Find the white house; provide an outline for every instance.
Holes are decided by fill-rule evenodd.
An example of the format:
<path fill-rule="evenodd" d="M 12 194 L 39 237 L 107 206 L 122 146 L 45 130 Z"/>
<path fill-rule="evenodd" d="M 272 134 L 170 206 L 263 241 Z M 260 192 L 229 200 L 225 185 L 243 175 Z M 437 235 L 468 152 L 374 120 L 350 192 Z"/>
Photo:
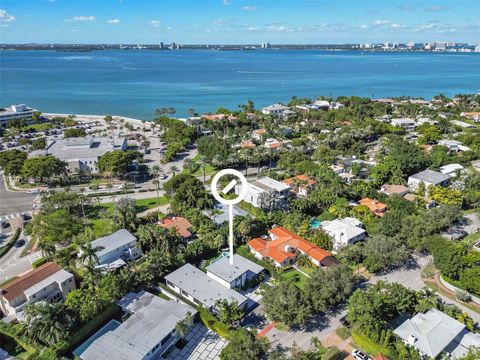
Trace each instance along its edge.
<path fill-rule="evenodd" d="M 418 313 L 413 318 L 405 320 L 401 325 L 396 328 L 393 332 L 402 339 L 404 343 L 415 348 L 422 356 L 435 359 L 442 353 L 447 354 L 449 359 L 458 359 L 462 357 L 467 353 L 469 348 L 480 347 L 480 334 L 473 333 L 467 330 L 464 325 L 455 319 L 434 308 L 425 313 Z"/>
<path fill-rule="evenodd" d="M 243 295 L 218 282 L 210 276 L 188 263 L 180 268 L 165 276 L 166 285 L 172 290 L 196 304 L 211 310 L 215 310 L 217 300 L 226 300 L 230 302 L 236 301 L 241 308 L 246 307 L 248 299 Z"/>
<path fill-rule="evenodd" d="M 396 127 L 400 127 L 406 130 L 413 130 L 416 128 L 417 124 L 415 121 L 415 120 L 408 118 L 395 118 L 390 120 L 391 125 Z"/>
<path fill-rule="evenodd" d="M 119 138 L 93 137 L 89 136 L 80 138 L 70 138 L 52 141 L 48 142 L 46 148 L 42 150 L 35 150 L 30 153 L 28 157 L 36 157 L 40 156 L 51 155 L 67 163 L 69 171 L 73 173 L 98 173 L 97 163 L 99 158 L 107 152 L 117 150 L 126 150 L 127 146 L 127 142 L 126 138 Z"/>
<path fill-rule="evenodd" d="M 342 219 L 336 219 L 332 221 L 322 221 L 321 224 L 322 229 L 333 239 L 334 245 L 334 250 L 337 251 L 343 247 L 348 245 L 352 245 L 359 241 L 365 240 L 366 235 L 366 231 L 362 228 L 363 224 L 359 220 L 349 217 Z"/>
<path fill-rule="evenodd" d="M 21 319 L 23 318 L 23 311 L 26 305 L 40 301 L 55 301 L 64 300 L 67 294 L 76 288 L 74 275 L 64 270 L 58 265 L 52 262 L 48 262 L 5 285 L 0 288 L 0 308 L 5 316 L 10 316 Z"/>
<path fill-rule="evenodd" d="M 270 115 L 281 115 L 284 111 L 289 110 L 289 107 L 276 103 L 278 104 L 275 104 L 265 107 L 261 110 L 263 114 Z"/>
<path fill-rule="evenodd" d="M 98 260 L 98 267 L 108 269 L 116 268 L 125 265 L 125 261 L 134 260 L 138 258 L 142 255 L 142 249 L 137 243 L 137 239 L 127 229 L 121 229 L 111 234 L 93 241 L 91 242 L 92 248 L 101 248 L 96 253 Z"/>
<path fill-rule="evenodd" d="M 286 199 L 290 194 L 291 187 L 281 182 L 275 180 L 268 177 L 262 177 L 257 180 L 249 182 L 247 193 L 244 200 L 249 203 L 256 207 L 261 207 L 260 201 L 263 193 L 272 193 L 276 192 L 281 201 L 282 200 Z M 239 195 L 242 187 L 238 184 L 235 188 L 235 193 Z"/>
<path fill-rule="evenodd" d="M 245 286 L 248 281 L 253 279 L 259 275 L 264 269 L 263 267 L 235 253 L 234 258 L 233 265 L 230 264 L 229 256 L 224 256 L 210 264 L 206 269 L 208 276 L 227 288 L 231 289 Z"/>
<path fill-rule="evenodd" d="M 450 176 L 428 169 L 421 172 L 411 176 L 408 179 L 408 185 L 411 191 L 415 191 L 422 181 L 427 189 L 430 185 L 437 186 L 447 186 Z"/>
<path fill-rule="evenodd" d="M 459 172 L 461 172 L 465 169 L 464 168 L 462 165 L 458 164 L 450 164 L 442 166 L 439 169 L 441 173 L 452 177 L 456 175 L 458 171 Z"/>
<path fill-rule="evenodd" d="M 143 290 L 137 293 L 129 293 L 119 301 L 119 304 L 129 316 L 123 323 L 117 323 L 115 328 L 108 331 L 89 344 L 78 356 L 81 360 L 109 360 L 113 359 L 124 360 L 145 360 L 164 359 L 160 356 L 168 351 L 179 339 L 179 335 L 176 330 L 176 325 L 181 321 L 185 321 L 189 312 L 191 316 L 189 320 L 185 322 L 190 327 L 198 311 L 191 307 L 172 300 L 166 300 Z"/>

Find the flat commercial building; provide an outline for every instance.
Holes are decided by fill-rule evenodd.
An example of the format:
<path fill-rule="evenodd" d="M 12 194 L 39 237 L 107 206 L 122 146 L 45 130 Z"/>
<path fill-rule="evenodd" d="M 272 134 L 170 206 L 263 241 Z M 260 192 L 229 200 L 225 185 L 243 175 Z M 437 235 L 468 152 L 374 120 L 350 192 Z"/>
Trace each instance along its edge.
<path fill-rule="evenodd" d="M 0 108 L 0 126 L 6 125 L 10 120 L 23 119 L 27 120 L 31 120 L 34 113 L 38 112 L 38 110 L 28 107 L 24 104 L 19 104 L 17 105 L 12 105 L 6 108 Z"/>
<path fill-rule="evenodd" d="M 51 155 L 63 161 L 67 162 L 69 171 L 73 173 L 94 173 L 98 172 L 97 163 L 99 158 L 106 153 L 115 150 L 126 150 L 127 146 L 126 138 L 91 137 L 89 137 L 73 138 L 49 141 L 45 149 L 32 151 L 29 155 L 31 157 L 36 157 L 40 156 Z"/>

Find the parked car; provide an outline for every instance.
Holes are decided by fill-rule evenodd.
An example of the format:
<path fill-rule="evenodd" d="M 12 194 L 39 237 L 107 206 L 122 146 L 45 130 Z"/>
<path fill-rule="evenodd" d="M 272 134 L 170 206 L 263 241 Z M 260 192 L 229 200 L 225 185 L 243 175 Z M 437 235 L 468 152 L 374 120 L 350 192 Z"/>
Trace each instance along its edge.
<path fill-rule="evenodd" d="M 457 228 L 451 228 L 441 234 L 448 239 L 453 241 L 457 241 L 462 239 L 468 235 L 469 234 L 465 231 L 461 229 Z"/>
<path fill-rule="evenodd" d="M 366 354 L 360 351 L 361 350 L 354 349 L 352 352 L 352 356 L 357 360 L 371 360 L 371 358 Z"/>
<path fill-rule="evenodd" d="M 24 222 L 28 222 L 28 221 L 32 220 L 32 216 L 26 213 L 25 213 L 21 215 L 23 216 L 22 217 Z"/>
<path fill-rule="evenodd" d="M 29 190 L 25 193 L 30 194 L 38 194 L 40 192 L 39 189 L 32 189 L 30 190 Z"/>
<path fill-rule="evenodd" d="M 11 226 L 10 222 L 6 221 L 2 221 L 1 226 L 3 229 L 6 229 L 10 227 Z"/>
<path fill-rule="evenodd" d="M 19 248 L 25 245 L 25 243 L 26 243 L 24 239 L 21 239 L 17 241 L 14 246 L 18 248 Z"/>
<path fill-rule="evenodd" d="M 164 174 L 159 177 L 161 178 L 159 179 L 164 180 L 168 178 L 168 175 Z"/>

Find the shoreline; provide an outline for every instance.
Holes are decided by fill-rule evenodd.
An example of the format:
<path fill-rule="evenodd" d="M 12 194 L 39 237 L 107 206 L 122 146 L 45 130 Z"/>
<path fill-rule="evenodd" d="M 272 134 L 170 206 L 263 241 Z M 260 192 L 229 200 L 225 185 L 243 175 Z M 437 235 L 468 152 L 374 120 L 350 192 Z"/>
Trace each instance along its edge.
<path fill-rule="evenodd" d="M 62 117 L 75 116 L 75 120 L 82 122 L 95 122 L 99 121 L 104 122 L 106 121 L 104 119 L 106 115 L 102 115 L 80 114 L 73 114 L 51 113 L 42 113 L 42 116 L 47 117 L 45 118 Z M 123 120 L 126 122 L 137 125 L 141 125 L 143 126 L 148 124 L 151 122 L 148 120 L 146 120 L 131 118 L 119 115 L 111 115 L 114 120 Z"/>

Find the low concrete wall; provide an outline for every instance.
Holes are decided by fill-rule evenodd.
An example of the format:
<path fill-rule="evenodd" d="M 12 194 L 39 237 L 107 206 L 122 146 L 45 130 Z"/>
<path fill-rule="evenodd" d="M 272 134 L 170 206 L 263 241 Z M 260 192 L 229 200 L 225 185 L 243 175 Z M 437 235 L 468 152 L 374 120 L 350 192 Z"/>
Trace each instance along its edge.
<path fill-rule="evenodd" d="M 458 288 L 444 280 L 442 276 L 440 275 L 439 277 L 440 281 L 445 287 L 454 292 L 458 291 L 462 291 L 468 293 L 471 297 L 473 302 L 475 302 L 478 304 L 480 304 L 480 298 L 473 295 L 469 293 L 465 290 Z"/>

